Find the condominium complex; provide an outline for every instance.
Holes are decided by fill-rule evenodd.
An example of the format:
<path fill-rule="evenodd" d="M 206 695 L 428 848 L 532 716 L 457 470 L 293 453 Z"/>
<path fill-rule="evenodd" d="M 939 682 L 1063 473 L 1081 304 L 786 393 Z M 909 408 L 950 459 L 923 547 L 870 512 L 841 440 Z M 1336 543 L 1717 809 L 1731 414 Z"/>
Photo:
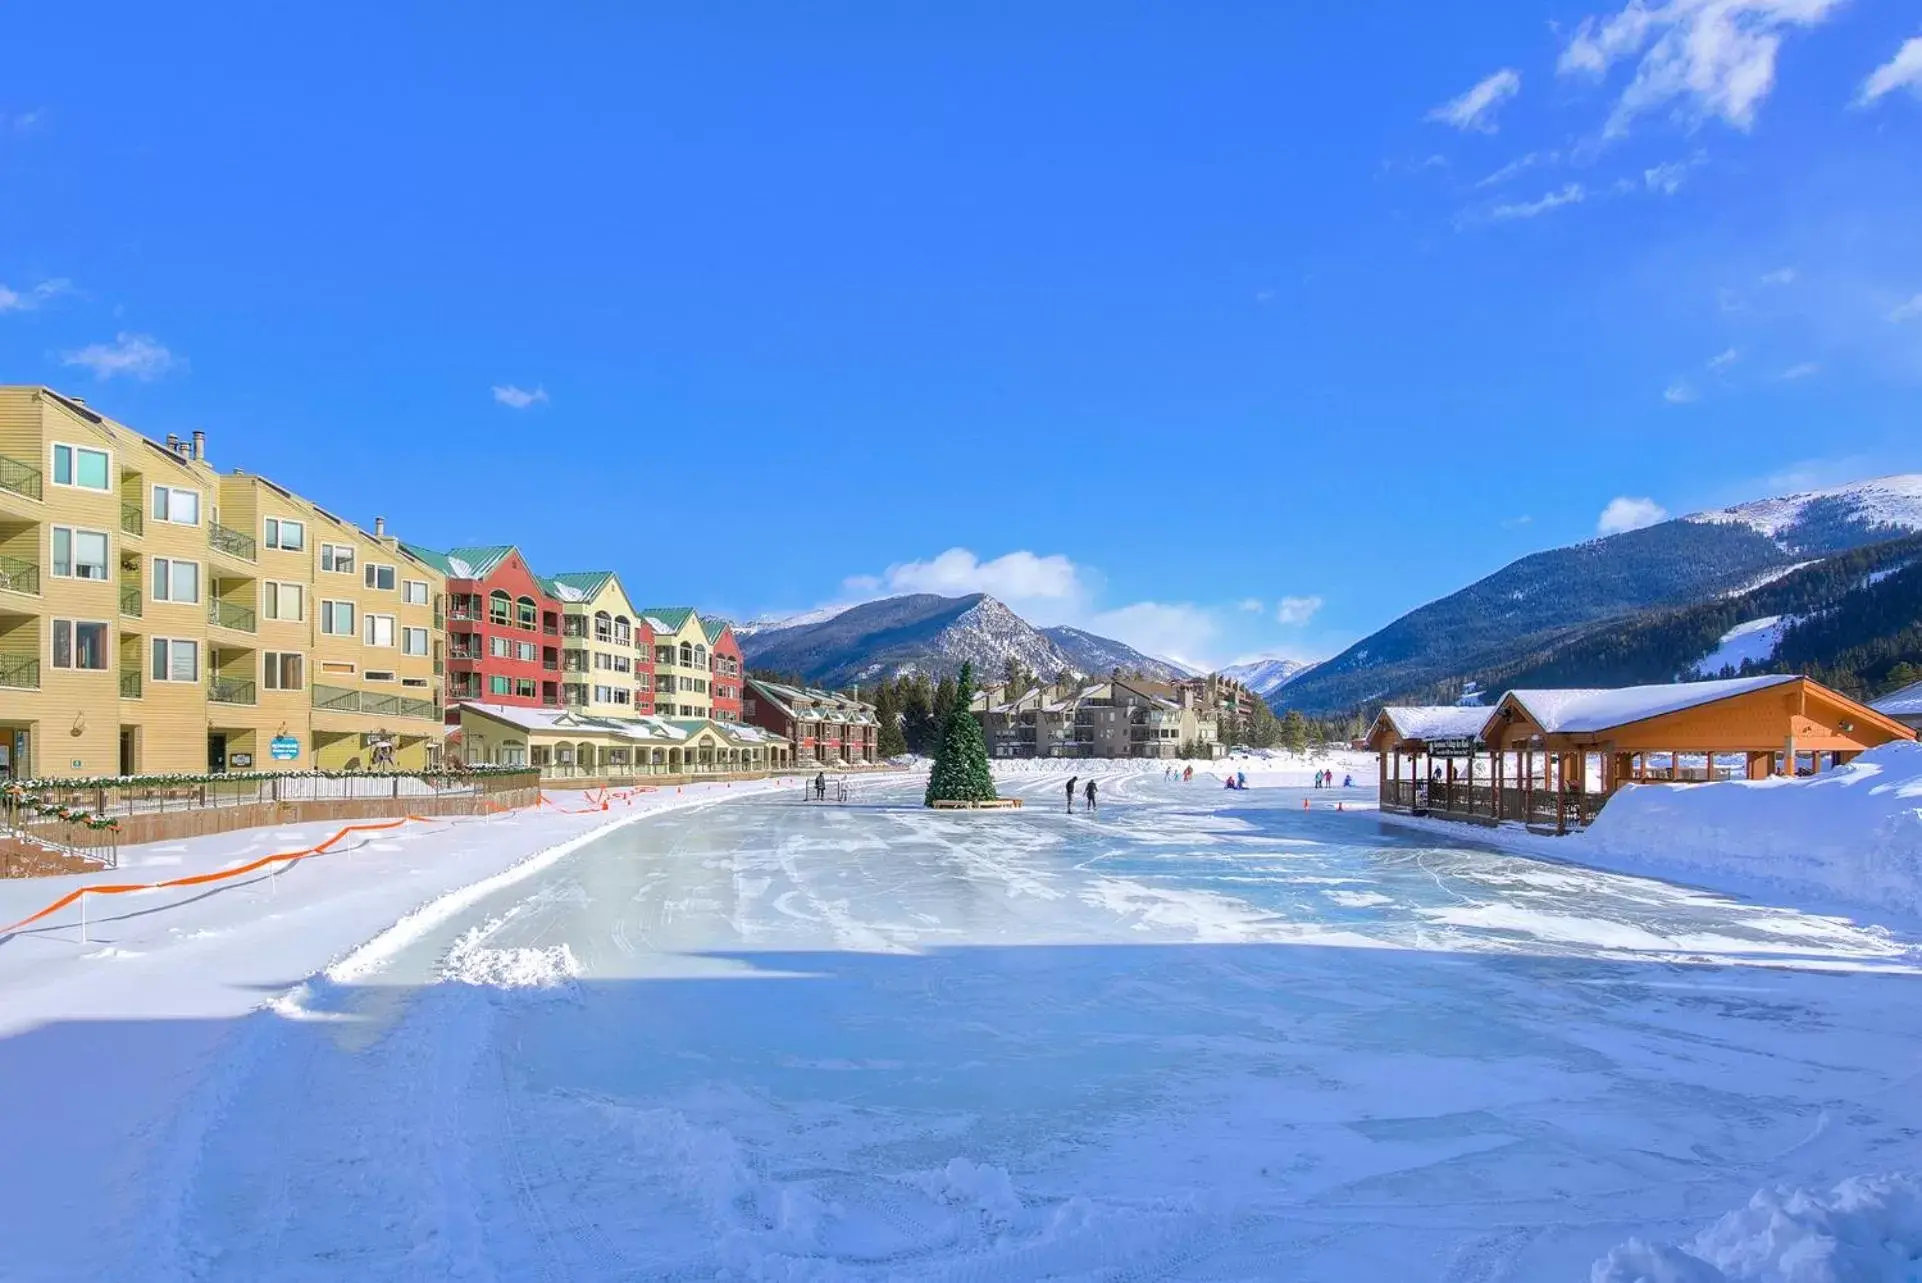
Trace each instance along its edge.
<path fill-rule="evenodd" d="M 1172 684 L 1117 677 L 1085 685 L 1063 684 L 1039 687 L 1009 700 L 1003 687 L 978 693 L 970 707 L 981 721 L 991 755 L 1000 758 L 1144 757 L 1173 759 L 1184 749 L 1211 757 L 1218 751 L 1216 711 L 1191 690 L 1178 689 Z"/>
<path fill-rule="evenodd" d="M 368 532 L 262 477 L 213 470 L 203 434 L 158 443 L 49 388 L 0 387 L 0 766 L 15 777 L 357 767 L 381 763 L 425 767 L 439 747 L 443 572 L 405 551 L 378 520 Z"/>
<path fill-rule="evenodd" d="M 874 706 L 849 695 L 748 678 L 743 712 L 750 724 L 766 729 L 792 745 L 797 767 L 849 764 L 868 764 L 878 761 L 877 741 L 879 723 Z"/>

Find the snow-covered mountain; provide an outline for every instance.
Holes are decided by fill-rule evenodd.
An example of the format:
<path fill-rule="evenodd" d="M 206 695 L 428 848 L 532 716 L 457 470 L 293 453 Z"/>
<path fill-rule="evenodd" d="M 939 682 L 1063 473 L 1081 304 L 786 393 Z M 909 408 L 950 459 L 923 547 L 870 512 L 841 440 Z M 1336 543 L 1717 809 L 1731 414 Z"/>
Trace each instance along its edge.
<path fill-rule="evenodd" d="M 1302 675 L 1314 666 L 1313 662 L 1282 658 L 1266 658 L 1230 666 L 1221 670 L 1222 674 L 1237 680 L 1263 698 L 1270 697 L 1279 689 Z"/>
<path fill-rule="evenodd" d="M 905 673 L 952 674 L 968 661 L 982 680 L 998 679 L 1011 657 L 1045 678 L 1066 671 L 1082 674 L 1106 673 L 1117 667 L 1165 678 L 1187 675 L 1175 665 L 1147 656 L 1120 642 L 1071 628 L 1037 629 L 997 599 L 982 593 L 956 598 L 917 593 L 735 628 L 750 668 L 797 674 L 819 685 L 842 686 Z"/>
<path fill-rule="evenodd" d="M 1922 474 L 1902 474 L 1749 502 L 1729 508 L 1696 513 L 1683 519 L 1689 522 L 1745 526 L 1771 540 L 1788 553 L 1827 553 L 1922 530 Z"/>

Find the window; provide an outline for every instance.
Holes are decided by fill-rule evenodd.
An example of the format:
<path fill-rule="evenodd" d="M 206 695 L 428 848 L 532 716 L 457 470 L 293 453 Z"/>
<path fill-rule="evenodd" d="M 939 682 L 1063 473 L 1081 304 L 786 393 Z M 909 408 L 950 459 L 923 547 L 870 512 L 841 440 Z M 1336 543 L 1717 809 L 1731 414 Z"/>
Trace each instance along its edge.
<path fill-rule="evenodd" d="M 497 658 L 509 658 L 511 654 L 511 645 L 508 638 L 496 635 L 489 638 L 489 647 L 491 656 Z"/>
<path fill-rule="evenodd" d="M 152 639 L 151 648 L 152 661 L 150 673 L 151 680 L 158 682 L 177 682 L 190 683 L 198 681 L 198 644 L 195 640 L 173 639 L 157 637 Z"/>
<path fill-rule="evenodd" d="M 421 627 L 405 627 L 401 631 L 403 654 L 415 656 L 427 656 L 429 649 L 428 629 Z"/>
<path fill-rule="evenodd" d="M 107 625 L 103 623 L 53 619 L 52 624 L 52 667 L 103 672 L 107 667 Z"/>
<path fill-rule="evenodd" d="M 531 598 L 521 597 L 516 601 L 517 617 L 518 623 L 521 628 L 531 630 L 537 628 L 537 605 Z"/>
<path fill-rule="evenodd" d="M 382 647 L 393 647 L 395 643 L 395 617 L 390 615 L 380 615 L 369 613 L 364 615 L 363 639 L 366 645 Z"/>
<path fill-rule="evenodd" d="M 650 692 L 653 688 L 653 682 L 651 677 L 645 673 L 641 673 L 637 679 L 637 689 L 642 692 Z"/>
<path fill-rule="evenodd" d="M 352 546 L 323 543 L 321 547 L 321 570 L 337 573 L 352 573 L 355 565 L 355 551 Z"/>
<path fill-rule="evenodd" d="M 200 565 L 196 562 L 154 557 L 152 561 L 153 573 L 153 597 L 154 601 L 194 604 L 200 602 Z"/>
<path fill-rule="evenodd" d="M 401 685 L 405 687 L 420 688 L 426 688 L 429 684 L 427 678 L 402 678 Z"/>
<path fill-rule="evenodd" d="M 304 549 L 304 521 L 271 517 L 264 520 L 264 544 L 269 548 L 290 551 L 300 551 Z"/>
<path fill-rule="evenodd" d="M 611 640 L 612 628 L 612 618 L 606 611 L 597 612 L 594 618 L 594 638 L 599 641 L 606 642 Z"/>
<path fill-rule="evenodd" d="M 355 610 L 354 603 L 347 601 L 321 600 L 320 605 L 320 632 L 326 635 L 351 636 L 355 634 Z"/>
<path fill-rule="evenodd" d="M 613 703 L 613 688 L 605 685 L 595 685 L 593 689 L 593 701 L 599 703 Z"/>
<path fill-rule="evenodd" d="M 366 670 L 365 679 L 371 682 L 393 682 L 396 676 L 394 672 L 381 670 Z"/>
<path fill-rule="evenodd" d="M 506 696 L 512 693 L 512 678 L 500 675 L 490 675 L 488 681 L 490 694 Z"/>
<path fill-rule="evenodd" d="M 108 577 L 108 537 L 106 533 L 56 526 L 52 528 L 53 576 L 81 579 L 104 580 Z"/>
<path fill-rule="evenodd" d="M 510 624 L 511 599 L 505 592 L 497 590 L 489 594 L 489 622 L 504 626 Z"/>
<path fill-rule="evenodd" d="M 367 563 L 364 567 L 364 583 L 367 588 L 393 592 L 396 586 L 396 568 L 392 565 L 385 565 L 374 563 Z"/>
<path fill-rule="evenodd" d="M 110 455 L 104 450 L 56 443 L 53 447 L 53 484 L 106 492 L 110 490 Z"/>
<path fill-rule="evenodd" d="M 351 662 L 333 661 L 322 661 L 320 667 L 322 674 L 341 676 L 353 676 L 357 670 L 357 665 Z"/>
<path fill-rule="evenodd" d="M 656 677 L 656 688 L 659 692 L 670 694 L 676 689 L 674 676 L 663 674 Z"/>
<path fill-rule="evenodd" d="M 263 687 L 268 690 L 297 691 L 304 688 L 304 655 L 292 652 L 266 652 L 263 656 Z"/>
<path fill-rule="evenodd" d="M 630 703 L 631 698 L 631 694 L 627 689 L 621 688 L 615 688 L 613 691 L 613 702 L 617 704 L 625 705 Z"/>
<path fill-rule="evenodd" d="M 673 665 L 675 661 L 675 652 L 673 646 L 656 646 L 655 651 L 656 664 Z"/>
<path fill-rule="evenodd" d="M 530 699 L 536 696 L 535 682 L 531 679 L 522 678 L 515 681 L 515 693 L 517 697 Z"/>
<path fill-rule="evenodd" d="M 263 585 L 263 603 L 265 618 L 291 622 L 301 622 L 304 617 L 304 587 L 298 584 L 269 581 Z"/>
<path fill-rule="evenodd" d="M 159 485 L 153 486 L 153 520 L 190 526 L 199 524 L 200 495 L 197 491 Z"/>
<path fill-rule="evenodd" d="M 404 580 L 402 586 L 403 603 L 414 605 L 427 605 L 429 601 L 429 586 L 426 581 L 414 580 Z"/>
<path fill-rule="evenodd" d="M 596 652 L 592 655 L 593 667 L 598 670 L 609 670 L 611 666 L 611 657 L 604 653 Z"/>
<path fill-rule="evenodd" d="M 626 655 L 618 655 L 613 657 L 612 667 L 615 671 L 626 674 L 632 672 L 632 662 Z"/>
<path fill-rule="evenodd" d="M 516 642 L 515 647 L 516 657 L 519 661 L 529 663 L 537 662 L 539 657 L 538 648 L 534 643 L 526 642 Z"/>

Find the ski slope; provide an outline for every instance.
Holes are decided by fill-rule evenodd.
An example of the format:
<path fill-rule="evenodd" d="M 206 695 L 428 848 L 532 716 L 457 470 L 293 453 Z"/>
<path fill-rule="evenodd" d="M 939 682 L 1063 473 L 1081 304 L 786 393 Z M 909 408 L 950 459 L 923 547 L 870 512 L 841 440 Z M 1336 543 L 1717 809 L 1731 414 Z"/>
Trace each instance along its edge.
<path fill-rule="evenodd" d="M 1370 796 L 1278 786 L 1242 793 L 1096 762 L 1101 810 L 1065 812 L 1062 770 L 1004 771 L 1022 811 L 961 815 L 921 810 L 918 779 L 860 779 L 850 805 L 802 803 L 791 788 L 641 818 L 370 938 L 249 1015 L 50 1021 L 0 1039 L 0 1101 L 14 1153 L 0 1223 L 7 1279 L 1475 1279 L 1579 1278 L 1626 1242 L 1681 1243 L 1776 1182 L 1817 1188 L 1912 1161 L 1922 1102 L 1912 1088 L 1922 1031 L 1916 941 L 1849 921 L 1495 851 L 1332 809 Z M 87 1100 L 29 1113 L 32 1098 L 151 1094 L 182 1038 L 211 1045 L 161 1114 L 119 1111 L 110 1137 L 89 1132 Z M 161 950 L 114 963 L 135 977 Z"/>

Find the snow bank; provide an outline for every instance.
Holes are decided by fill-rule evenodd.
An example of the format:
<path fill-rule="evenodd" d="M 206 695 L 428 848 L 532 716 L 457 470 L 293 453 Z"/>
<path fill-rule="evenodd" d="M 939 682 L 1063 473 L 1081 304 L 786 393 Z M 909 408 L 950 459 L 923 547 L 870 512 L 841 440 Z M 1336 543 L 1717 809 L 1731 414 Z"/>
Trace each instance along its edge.
<path fill-rule="evenodd" d="M 1757 1192 L 1745 1207 L 1730 1213 L 1685 1244 L 1651 1244 L 1635 1238 L 1615 1248 L 1591 1270 L 1591 1283 L 1909 1283 L 1922 1278 L 1922 1180 L 1911 1174 L 1848 1178 L 1827 1192 L 1798 1189 L 1770 1189 Z"/>
<path fill-rule="evenodd" d="M 1922 916 L 1922 744 L 1895 743 L 1864 753 L 1852 764 L 1817 776 L 1679 786 L 1659 785 L 1628 786 L 1610 801 L 1587 832 L 1557 851 L 1569 859 L 1621 861 L 1650 871 L 1722 884 L 1732 875 L 1744 883 L 1776 886 L 1796 896 Z"/>
<path fill-rule="evenodd" d="M 537 947 L 488 947 L 483 943 L 501 925 L 498 919 L 469 930 L 459 938 L 449 952 L 439 975 L 445 981 L 483 988 L 552 990 L 564 988 L 582 974 L 582 967 L 568 944 Z"/>

